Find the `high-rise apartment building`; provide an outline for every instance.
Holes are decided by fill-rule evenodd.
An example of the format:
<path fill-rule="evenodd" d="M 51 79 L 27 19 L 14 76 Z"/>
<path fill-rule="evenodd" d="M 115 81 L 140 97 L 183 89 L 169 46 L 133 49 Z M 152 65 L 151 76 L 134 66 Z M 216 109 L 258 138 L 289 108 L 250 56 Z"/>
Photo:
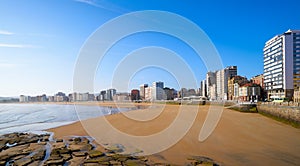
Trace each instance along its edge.
<path fill-rule="evenodd" d="M 229 66 L 224 69 L 220 70 L 219 69 L 216 73 L 216 89 L 217 99 L 220 100 L 227 100 L 228 98 L 228 79 L 230 79 L 232 77 L 237 75 L 237 66 Z"/>
<path fill-rule="evenodd" d="M 200 96 L 204 96 L 207 97 L 207 87 L 206 80 L 202 80 L 200 84 Z"/>
<path fill-rule="evenodd" d="M 108 100 L 112 101 L 113 100 L 113 96 L 116 95 L 116 89 L 108 89 L 106 92 L 106 100 Z"/>
<path fill-rule="evenodd" d="M 268 94 L 268 99 L 276 97 L 285 97 L 291 99 L 293 98 L 293 94 L 294 90 L 300 87 L 300 30 L 289 30 L 281 35 L 277 35 L 271 39 L 266 42 L 263 50 L 264 56 L 264 81 L 265 89 Z"/>
<path fill-rule="evenodd" d="M 215 94 L 216 90 L 212 88 L 215 88 L 216 86 L 215 87 L 216 81 L 216 73 L 214 72 L 208 72 L 206 75 L 206 90 L 207 96 L 210 100 L 211 98 L 212 100 L 213 96 L 217 96 Z"/>
<path fill-rule="evenodd" d="M 163 91 L 164 85 L 164 83 L 159 81 L 160 82 L 153 82 L 152 85 L 151 92 L 152 96 L 152 100 L 162 100 L 164 95 L 164 89 Z"/>
<path fill-rule="evenodd" d="M 148 86 L 148 84 L 144 84 L 140 85 L 140 98 L 143 100 L 145 100 L 145 90 Z"/>

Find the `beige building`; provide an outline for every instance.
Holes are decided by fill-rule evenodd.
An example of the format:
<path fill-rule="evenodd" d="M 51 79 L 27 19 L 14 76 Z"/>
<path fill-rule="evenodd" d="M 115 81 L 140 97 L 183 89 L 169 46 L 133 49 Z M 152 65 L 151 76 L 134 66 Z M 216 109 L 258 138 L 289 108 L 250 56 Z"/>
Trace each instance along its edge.
<path fill-rule="evenodd" d="M 256 85 L 258 84 L 246 83 L 248 84 L 245 84 L 240 87 L 239 88 L 239 100 L 242 101 L 251 101 L 253 102 L 258 100 L 261 94 L 261 90 L 260 86 Z"/>
<path fill-rule="evenodd" d="M 144 84 L 140 85 L 140 98 L 143 100 L 145 100 L 145 90 L 148 86 L 148 84 Z"/>
<path fill-rule="evenodd" d="M 299 89 L 294 91 L 294 102 L 300 102 L 300 86 Z"/>
<path fill-rule="evenodd" d="M 235 88 L 236 84 L 235 86 L 236 83 L 238 84 L 238 86 L 240 85 L 242 85 L 248 83 L 248 81 L 246 77 L 238 76 L 234 76 L 230 78 L 229 77 L 228 84 L 228 100 L 238 100 L 238 88 Z M 237 91 L 236 93 L 234 92 Z"/>

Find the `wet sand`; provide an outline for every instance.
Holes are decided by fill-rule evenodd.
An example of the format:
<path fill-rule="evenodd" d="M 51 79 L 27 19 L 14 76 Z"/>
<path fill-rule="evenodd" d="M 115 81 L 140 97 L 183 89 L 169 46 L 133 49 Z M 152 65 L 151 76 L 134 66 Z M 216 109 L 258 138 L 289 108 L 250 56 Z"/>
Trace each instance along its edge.
<path fill-rule="evenodd" d="M 148 157 L 152 160 L 182 165 L 187 162 L 188 156 L 205 156 L 211 158 L 224 165 L 296 165 L 300 163 L 300 130 L 276 121 L 263 116 L 259 114 L 249 113 L 242 113 L 225 109 L 219 122 L 216 128 L 210 136 L 203 142 L 198 141 L 199 132 L 203 124 L 208 111 L 209 106 L 200 106 L 198 112 L 196 119 L 191 128 L 183 138 L 173 146 L 166 150 Z M 159 116 L 147 121 L 138 121 L 130 119 L 121 114 L 116 114 L 87 120 L 82 123 L 92 129 L 97 130 L 102 126 L 98 123 L 104 118 L 110 122 L 117 129 L 125 133 L 138 136 L 145 136 L 159 132 L 163 130 L 171 124 L 174 119 L 179 113 L 179 105 L 166 105 L 163 111 Z M 77 122 L 73 124 L 48 130 L 55 133 L 55 137 L 60 137 L 72 135 L 88 135 L 88 133 L 82 126 L 81 122 Z M 145 110 L 136 110 L 129 113 L 132 116 L 143 116 L 143 111 L 152 111 L 147 109 Z M 154 112 L 159 112 L 158 107 L 151 110 Z M 105 135 L 107 133 L 101 133 Z"/>

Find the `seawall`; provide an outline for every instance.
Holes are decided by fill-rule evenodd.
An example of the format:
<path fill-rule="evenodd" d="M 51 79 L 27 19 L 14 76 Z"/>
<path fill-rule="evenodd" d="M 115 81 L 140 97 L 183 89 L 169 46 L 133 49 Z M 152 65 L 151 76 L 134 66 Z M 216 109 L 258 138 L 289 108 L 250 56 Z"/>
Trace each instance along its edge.
<path fill-rule="evenodd" d="M 269 102 L 267 103 L 260 103 L 257 105 L 257 109 L 259 113 L 270 115 L 276 118 L 288 121 L 296 124 L 296 126 L 300 126 L 300 108 L 298 103 L 287 103 L 289 102 L 283 103 L 277 103 Z"/>

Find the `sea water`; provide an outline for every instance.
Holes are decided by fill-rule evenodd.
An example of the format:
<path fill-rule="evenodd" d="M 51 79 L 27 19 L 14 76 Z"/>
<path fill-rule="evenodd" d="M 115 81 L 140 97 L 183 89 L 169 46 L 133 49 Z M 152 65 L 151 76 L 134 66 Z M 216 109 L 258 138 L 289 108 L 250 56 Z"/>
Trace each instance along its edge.
<path fill-rule="evenodd" d="M 0 104 L 0 135 L 8 133 L 17 132 L 24 132 L 39 131 L 48 129 L 73 123 L 77 121 L 101 116 L 130 110 L 129 108 L 119 108 L 105 107 L 95 106 L 75 105 L 47 104 Z"/>

